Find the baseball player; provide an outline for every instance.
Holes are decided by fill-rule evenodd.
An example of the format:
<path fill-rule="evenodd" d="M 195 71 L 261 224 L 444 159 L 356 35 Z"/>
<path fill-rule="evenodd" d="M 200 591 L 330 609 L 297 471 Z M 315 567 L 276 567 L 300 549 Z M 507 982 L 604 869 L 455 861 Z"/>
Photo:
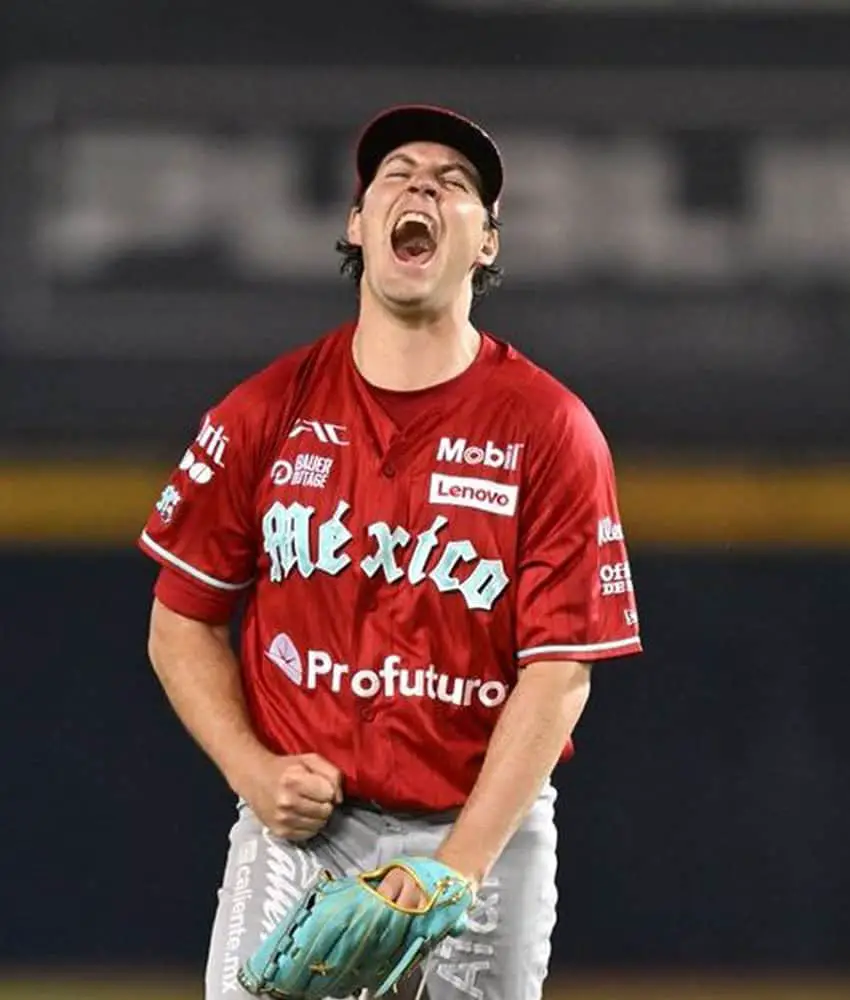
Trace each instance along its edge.
<path fill-rule="evenodd" d="M 140 534 L 139 547 L 160 563 L 148 639 L 151 662 L 179 718 L 228 781 L 237 803 L 206 968 L 206 1000 L 248 997 L 236 978 L 239 965 L 281 921 L 322 867 L 340 875 L 371 869 L 404 852 L 436 857 L 471 881 L 478 891 L 467 931 L 440 944 L 425 968 L 424 988 L 430 1000 L 538 1000 L 547 971 L 556 912 L 553 768 L 573 754 L 572 736 L 588 698 L 592 662 L 641 651 L 638 622 L 609 449 L 596 421 L 579 398 L 509 344 L 475 327 L 470 318 L 473 302 L 498 283 L 499 213 L 504 164 L 493 140 L 475 123 L 444 109 L 410 106 L 388 109 L 365 126 L 356 148 L 356 191 L 341 249 L 344 271 L 358 282 L 357 316 L 242 382 L 206 414 Z M 400 904 L 417 905 L 417 886 L 398 868 L 385 877 L 379 892 Z M 240 650 L 231 647 L 229 627 L 240 614 Z"/>

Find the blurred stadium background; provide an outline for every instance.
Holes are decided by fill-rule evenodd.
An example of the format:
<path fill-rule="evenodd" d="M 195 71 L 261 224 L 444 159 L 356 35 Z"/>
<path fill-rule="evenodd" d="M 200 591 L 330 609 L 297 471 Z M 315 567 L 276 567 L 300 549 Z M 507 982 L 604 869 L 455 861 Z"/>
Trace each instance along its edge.
<path fill-rule="evenodd" d="M 478 317 L 565 379 L 596 411 L 614 447 L 646 641 L 645 657 L 600 669 L 573 763 L 558 775 L 563 850 L 550 997 L 810 1000 L 850 996 L 850 761 L 848 656 L 842 630 L 850 596 L 850 5 L 836 0 L 584 0 L 313 0 L 309 3 L 67 0 L 3 0 L 0 16 L 0 560 L 4 667 L 0 737 L 5 807 L 0 855 L 0 998 L 199 999 L 199 982 L 232 806 L 227 790 L 171 716 L 146 664 L 145 630 L 153 568 L 133 549 L 134 537 L 204 409 L 242 376 L 352 311 L 351 291 L 337 278 L 333 247 L 351 190 L 350 150 L 358 124 L 382 105 L 408 99 L 445 103 L 483 118 L 502 141 L 508 169 L 504 238 L 507 283 Z"/>

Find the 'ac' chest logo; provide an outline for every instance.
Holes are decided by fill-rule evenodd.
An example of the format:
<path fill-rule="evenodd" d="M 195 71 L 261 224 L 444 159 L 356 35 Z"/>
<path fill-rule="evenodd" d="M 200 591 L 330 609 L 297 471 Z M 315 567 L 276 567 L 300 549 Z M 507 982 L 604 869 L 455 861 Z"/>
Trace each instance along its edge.
<path fill-rule="evenodd" d="M 428 582 L 441 593 L 459 592 L 471 610 L 490 610 L 510 583 L 502 560 L 482 558 L 469 539 L 443 541 L 439 536 L 449 519 L 439 514 L 428 529 L 414 536 L 402 526 L 392 527 L 385 522 L 373 522 L 365 528 L 373 550 L 356 564 L 356 568 L 371 579 L 380 573 L 388 583 L 397 583 L 403 579 L 415 586 Z M 341 499 L 332 517 L 313 528 L 312 522 L 315 508 L 296 502 L 287 505 L 275 500 L 262 519 L 263 546 L 270 559 L 269 580 L 279 584 L 294 571 L 308 579 L 316 572 L 335 576 L 352 567 L 353 559 L 348 550 L 354 537 L 344 522 L 351 505 Z"/>

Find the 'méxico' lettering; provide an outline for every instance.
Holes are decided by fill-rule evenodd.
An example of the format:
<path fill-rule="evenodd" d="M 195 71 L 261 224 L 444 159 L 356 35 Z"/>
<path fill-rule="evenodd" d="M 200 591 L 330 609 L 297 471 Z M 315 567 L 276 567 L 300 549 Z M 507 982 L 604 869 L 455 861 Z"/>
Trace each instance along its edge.
<path fill-rule="evenodd" d="M 481 558 L 469 539 L 442 542 L 438 535 L 449 521 L 439 514 L 429 528 L 414 537 L 402 526 L 392 527 L 385 522 L 374 522 L 365 529 L 374 546 L 373 551 L 358 562 L 359 569 L 369 577 L 382 573 L 389 584 L 405 579 L 415 587 L 428 579 L 441 593 L 459 592 L 471 610 L 490 610 L 509 584 L 502 560 Z M 346 501 L 340 500 L 332 517 L 318 525 L 314 534 L 311 523 L 316 508 L 296 502 L 286 505 L 277 500 L 270 506 L 262 520 L 264 550 L 270 557 L 270 580 L 279 583 L 295 570 L 306 579 L 317 571 L 336 576 L 352 564 L 352 558 L 346 551 L 353 536 L 343 521 L 351 507 Z M 461 568 L 464 564 L 472 569 L 463 576 Z"/>

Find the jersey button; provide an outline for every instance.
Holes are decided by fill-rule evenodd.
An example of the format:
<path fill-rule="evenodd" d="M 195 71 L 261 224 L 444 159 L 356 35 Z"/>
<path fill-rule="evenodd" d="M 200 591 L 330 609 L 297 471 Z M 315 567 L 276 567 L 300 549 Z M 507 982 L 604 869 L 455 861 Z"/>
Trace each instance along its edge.
<path fill-rule="evenodd" d="M 382 475 L 388 478 L 393 478 L 396 473 L 396 468 L 391 462 L 387 462 L 382 466 L 381 471 Z"/>
<path fill-rule="evenodd" d="M 361 718 L 365 721 L 369 722 L 375 719 L 375 713 L 374 709 L 370 708 L 365 708 L 361 710 Z"/>

